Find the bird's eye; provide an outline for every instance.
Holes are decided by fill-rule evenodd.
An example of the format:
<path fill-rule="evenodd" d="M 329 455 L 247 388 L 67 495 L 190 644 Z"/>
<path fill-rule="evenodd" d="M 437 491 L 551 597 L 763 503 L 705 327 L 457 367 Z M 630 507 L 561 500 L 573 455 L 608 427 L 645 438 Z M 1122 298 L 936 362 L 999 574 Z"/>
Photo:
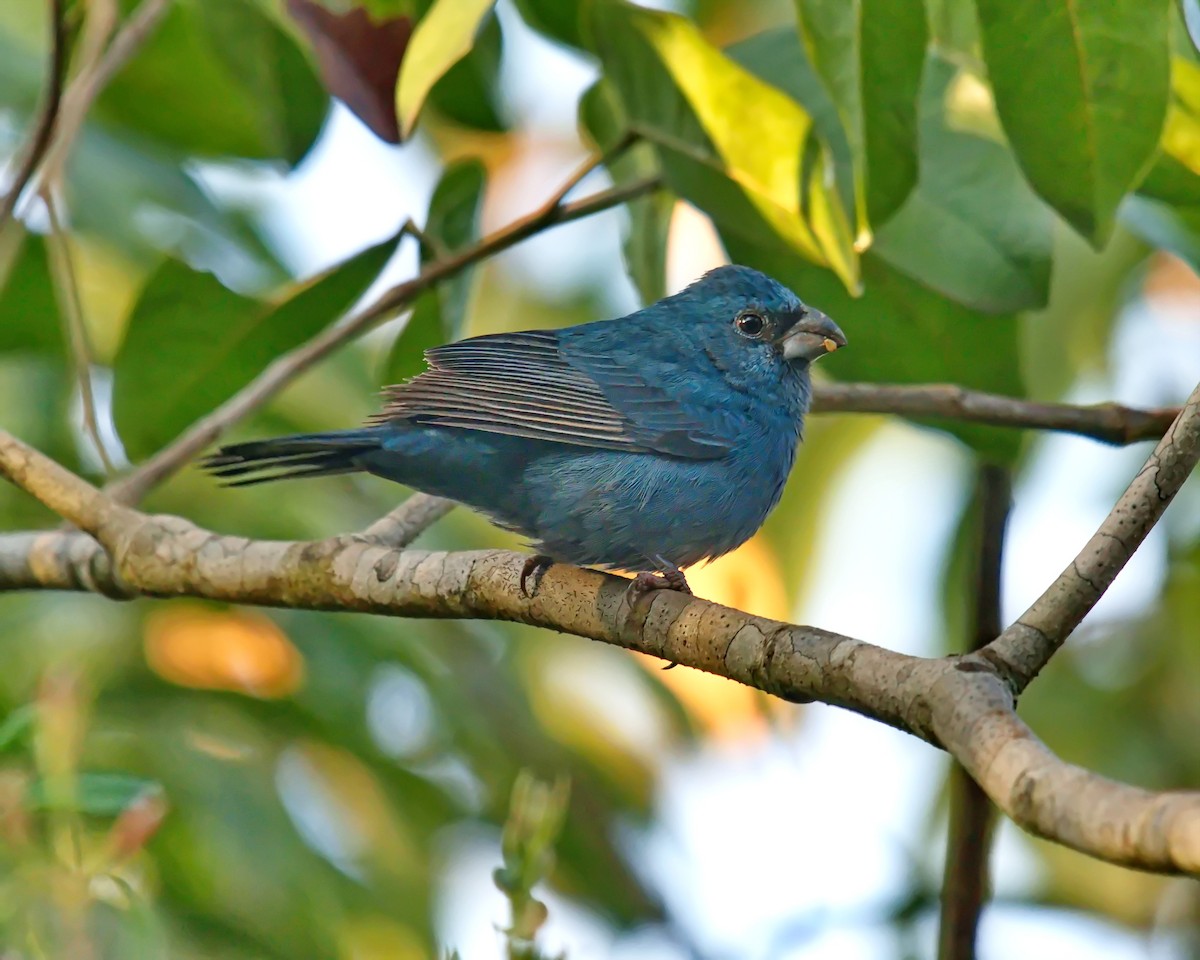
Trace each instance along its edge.
<path fill-rule="evenodd" d="M 766 325 L 763 317 L 755 313 L 745 313 L 738 316 L 735 321 L 735 326 L 739 333 L 747 337 L 756 338 L 762 334 Z"/>

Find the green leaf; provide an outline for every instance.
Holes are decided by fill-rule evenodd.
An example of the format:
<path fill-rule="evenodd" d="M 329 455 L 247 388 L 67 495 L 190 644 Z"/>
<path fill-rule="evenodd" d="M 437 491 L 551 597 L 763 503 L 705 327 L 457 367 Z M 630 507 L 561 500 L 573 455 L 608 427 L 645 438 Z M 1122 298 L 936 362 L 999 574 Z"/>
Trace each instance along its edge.
<path fill-rule="evenodd" d="M 41 778 L 30 783 L 26 795 L 26 806 L 32 810 L 56 810 L 76 812 L 99 817 L 116 817 L 142 796 L 161 791 L 162 787 L 155 781 L 127 774 L 113 773 L 85 772 L 73 778 L 73 782 L 56 782 Z"/>
<path fill-rule="evenodd" d="M 478 158 L 468 158 L 448 164 L 434 190 L 423 233 L 433 244 L 451 252 L 458 250 L 477 239 L 483 194 L 486 184 L 486 168 Z M 427 261 L 432 259 L 435 252 L 424 247 L 422 257 Z"/>
<path fill-rule="evenodd" d="M 503 50 L 503 37 L 498 17 L 494 13 L 487 16 L 470 51 L 449 69 L 433 87 L 428 96 L 428 104 L 442 116 L 459 124 L 474 129 L 495 132 L 505 130 L 505 125 L 497 99 L 500 84 L 499 71 Z"/>
<path fill-rule="evenodd" d="M 527 25 L 546 36 L 565 45 L 582 48 L 584 44 L 580 20 L 584 3 L 563 2 L 563 0 L 515 0 L 515 5 Z"/>
<path fill-rule="evenodd" d="M 733 261 L 758 268 L 793 289 L 801 298 L 829 314 L 846 332 L 850 346 L 821 364 L 825 373 L 842 379 L 886 383 L 950 382 L 971 388 L 1018 397 L 1025 394 L 1019 359 L 1018 323 L 1014 315 L 985 316 L 937 294 L 891 267 L 872 250 L 863 257 L 864 294 L 853 298 L 829 271 L 811 266 L 779 249 L 752 245 L 725 231 L 722 237 Z M 1021 438 L 1019 432 L 940 420 L 927 423 L 961 438 L 989 459 L 1009 463 L 1017 454 Z"/>
<path fill-rule="evenodd" d="M 170 6 L 162 22 L 128 65 L 115 76 L 96 103 L 93 118 L 109 126 L 119 126 L 186 152 L 209 157 L 229 156 L 256 159 L 281 159 L 295 165 L 317 138 L 330 101 L 309 63 L 292 38 L 252 3 L 236 0 L 183 0 Z"/>
<path fill-rule="evenodd" d="M 384 383 L 391 384 L 403 383 L 418 375 L 426 369 L 424 352 L 447 342 L 442 321 L 440 297 L 437 290 L 426 290 L 418 298 L 408 320 L 394 341 L 386 361 L 382 378 Z"/>
<path fill-rule="evenodd" d="M 35 704 L 25 704 L 9 713 L 0 725 L 0 753 L 7 752 L 24 746 L 31 738 L 36 725 L 37 717 L 37 708 Z"/>
<path fill-rule="evenodd" d="M 304 342 L 342 315 L 365 291 L 395 250 L 398 236 L 365 250 L 277 304 L 263 303 L 231 291 L 210 274 L 195 271 L 176 260 L 166 261 L 150 278 L 134 308 L 114 366 L 114 419 L 131 458 L 144 458 L 247 384 L 278 356 Z"/>
<path fill-rule="evenodd" d="M 1128 198 L 1122 207 L 1120 221 L 1135 234 L 1155 247 L 1169 252 L 1183 260 L 1195 270 L 1200 270 L 1200 208 L 1190 207 L 1180 208 L 1139 196 Z"/>
<path fill-rule="evenodd" d="M 976 58 L 979 40 L 978 24 L 973 0 L 926 0 L 931 40 L 937 49 L 945 55 L 952 54 L 954 59 L 963 56 Z"/>
<path fill-rule="evenodd" d="M 478 239 L 483 198 L 486 184 L 486 169 L 479 160 L 471 158 L 448 165 L 432 195 L 424 233 L 434 246 L 433 250 L 423 245 L 421 261 L 426 264 L 438 256 L 456 253 Z M 461 335 L 474 270 L 467 268 L 438 285 L 442 331 L 446 340 L 458 339 Z"/>
<path fill-rule="evenodd" d="M 669 226 L 677 199 L 669 192 L 660 190 L 626 204 L 628 223 L 622 247 L 627 269 L 644 303 L 654 302 L 666 294 L 666 250 Z M 629 131 L 629 122 L 612 85 L 602 79 L 586 91 L 579 103 L 580 122 L 600 151 L 611 150 Z M 660 166 L 649 143 L 637 143 L 613 159 L 608 168 L 616 184 L 622 184 L 660 173 Z"/>
<path fill-rule="evenodd" d="M 710 45 L 693 24 L 681 17 L 607 1 L 591 6 L 592 42 L 636 132 L 658 147 L 667 181 L 676 192 L 710 214 L 724 229 L 737 231 L 750 239 L 769 244 L 780 240 L 812 262 L 830 266 L 851 289 L 858 286 L 858 266 L 849 221 L 839 195 L 830 185 L 828 150 L 816 137 L 811 118 L 789 96 L 761 81 Z"/>
<path fill-rule="evenodd" d="M 27 351 L 65 358 L 65 344 L 44 240 L 39 236 L 12 229 L 0 239 L 0 351 Z"/>
<path fill-rule="evenodd" d="M 423 351 L 461 336 L 474 270 L 468 268 L 419 295 L 408 322 L 397 337 L 385 365 L 384 378 L 387 383 L 398 383 L 417 375 L 424 369 Z M 434 191 L 423 232 L 430 245 L 422 244 L 421 261 L 424 265 L 438 256 L 451 254 L 474 242 L 478 237 L 481 208 L 486 182 L 486 170 L 478 160 L 468 159 L 449 165 Z"/>
<path fill-rule="evenodd" d="M 1077 0 L 976 0 L 984 52 L 1000 119 L 1023 170 L 1036 191 L 1096 247 L 1105 243 L 1111 231 L 1116 210 L 1124 195 L 1138 184 L 1153 158 L 1164 121 L 1169 89 L 1168 0 L 1110 0 L 1104 3 L 1082 3 Z"/>
<path fill-rule="evenodd" d="M 248 285 L 259 287 L 288 278 L 286 271 L 262 239 L 246 214 L 218 205 L 184 169 L 184 158 L 178 154 L 149 151 L 133 137 L 117 137 L 95 125 L 85 128 L 68 164 L 67 198 L 74 229 L 99 237 L 148 266 L 156 262 L 164 249 L 185 250 L 190 258 L 209 263 L 234 263 L 244 274 L 249 272 Z M 170 225 L 170 231 L 163 231 L 164 222 Z"/>
<path fill-rule="evenodd" d="M 921 0 L 795 0 L 800 29 L 810 58 L 835 103 L 854 155 L 856 195 L 859 199 L 859 221 L 861 226 L 882 224 L 903 202 L 917 181 L 917 102 L 928 37 L 925 9 Z"/>
<path fill-rule="evenodd" d="M 1009 150 L 992 139 L 952 128 L 946 106 L 959 81 L 970 81 L 972 76 L 935 57 L 928 66 L 922 98 L 921 131 L 921 174 L 918 188 L 894 217 L 878 233 L 873 250 L 893 266 L 957 302 L 985 311 L 999 313 L 1044 306 L 1048 299 L 1053 240 L 1052 213 L 1029 188 Z"/>
<path fill-rule="evenodd" d="M 494 0 L 436 0 L 417 25 L 402 63 L 396 93 L 397 110 L 402 138 L 407 138 L 414 128 L 423 103 L 435 83 L 470 50 L 485 16 L 492 8 Z"/>
<path fill-rule="evenodd" d="M 623 247 L 628 272 L 644 303 L 648 304 L 666 296 L 666 264 L 669 229 L 676 203 L 675 196 L 665 191 L 659 191 L 628 204 L 629 225 Z"/>

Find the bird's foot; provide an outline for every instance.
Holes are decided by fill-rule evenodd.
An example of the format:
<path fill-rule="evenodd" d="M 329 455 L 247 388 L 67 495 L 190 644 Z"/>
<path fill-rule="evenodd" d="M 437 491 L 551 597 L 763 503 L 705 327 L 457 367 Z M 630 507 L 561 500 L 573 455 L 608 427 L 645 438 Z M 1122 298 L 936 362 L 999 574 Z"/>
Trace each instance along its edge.
<path fill-rule="evenodd" d="M 635 577 L 631 588 L 638 594 L 665 589 L 680 592 L 691 595 L 692 591 L 683 572 L 678 569 L 672 569 L 655 572 L 640 572 Z"/>
<path fill-rule="evenodd" d="M 647 594 L 660 590 L 672 590 L 692 597 L 693 593 L 682 570 L 659 555 L 652 559 L 659 564 L 660 570 L 653 572 L 643 571 L 636 574 L 626 589 L 626 602 L 632 618 L 633 609 L 641 598 Z M 662 669 L 666 670 L 672 669 L 679 664 L 672 662 Z"/>
<path fill-rule="evenodd" d="M 654 573 L 645 571 L 637 573 L 628 589 L 630 606 L 643 595 L 653 591 L 667 589 L 691 595 L 692 591 L 682 570 L 662 557 L 654 557 L 655 561 L 660 565 L 660 569 Z"/>
<path fill-rule="evenodd" d="M 523 565 L 519 580 L 520 591 L 523 596 L 531 598 L 536 594 L 542 578 L 554 562 L 552 558 L 543 554 L 538 554 L 528 558 Z M 532 580 L 532 591 L 529 587 L 529 580 Z"/>

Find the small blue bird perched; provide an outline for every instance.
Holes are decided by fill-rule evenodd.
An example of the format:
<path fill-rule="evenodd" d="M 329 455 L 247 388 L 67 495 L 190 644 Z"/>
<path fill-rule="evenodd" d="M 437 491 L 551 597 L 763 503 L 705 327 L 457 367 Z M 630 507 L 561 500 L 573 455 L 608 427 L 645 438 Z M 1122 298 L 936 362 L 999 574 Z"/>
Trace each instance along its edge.
<path fill-rule="evenodd" d="M 527 564 L 521 580 L 551 561 L 638 571 L 637 587 L 688 589 L 680 568 L 727 553 L 754 535 L 778 501 L 794 459 L 811 393 L 810 363 L 847 343 L 838 326 L 766 275 L 740 265 L 714 269 L 679 293 L 625 317 L 558 330 L 537 330 L 475 337 L 426 351 L 429 369 L 408 382 L 386 389 L 386 406 L 361 429 L 294 436 L 224 446 L 204 466 L 236 485 L 365 471 L 464 504 L 530 539 L 540 554 Z"/>

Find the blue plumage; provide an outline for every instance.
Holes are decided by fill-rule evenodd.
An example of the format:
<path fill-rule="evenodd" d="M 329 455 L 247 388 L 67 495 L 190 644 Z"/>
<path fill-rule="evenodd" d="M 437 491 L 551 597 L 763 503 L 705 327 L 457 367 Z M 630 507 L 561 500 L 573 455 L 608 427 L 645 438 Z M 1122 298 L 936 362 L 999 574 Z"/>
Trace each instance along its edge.
<path fill-rule="evenodd" d="M 224 446 L 205 465 L 235 483 L 363 471 L 462 502 L 526 537 L 547 557 L 566 562 L 638 570 L 670 570 L 729 552 L 754 534 L 776 504 L 791 468 L 810 399 L 809 365 L 847 341 L 835 324 L 773 280 L 747 267 L 729 266 L 712 271 L 680 293 L 627 316 L 556 331 L 531 331 L 473 338 L 428 351 L 429 371 L 389 391 L 385 409 L 361 429 Z"/>

